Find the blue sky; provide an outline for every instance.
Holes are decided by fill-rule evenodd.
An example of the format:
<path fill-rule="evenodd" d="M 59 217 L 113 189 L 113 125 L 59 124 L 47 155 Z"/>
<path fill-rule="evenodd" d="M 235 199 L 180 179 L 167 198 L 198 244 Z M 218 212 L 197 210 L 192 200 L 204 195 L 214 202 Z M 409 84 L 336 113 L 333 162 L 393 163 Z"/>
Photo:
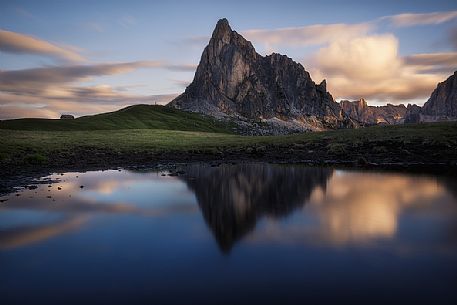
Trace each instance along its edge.
<path fill-rule="evenodd" d="M 163 103 L 184 90 L 193 77 L 194 69 L 218 19 L 226 16 L 233 28 L 252 41 L 258 52 L 265 55 L 274 52 L 285 54 L 304 65 L 317 83 L 326 77 L 329 90 L 336 100 L 365 97 L 371 104 L 425 102 L 438 81 L 442 81 L 457 68 L 457 1 L 208 1 L 133 1 L 2 1 L 0 14 L 0 119 L 21 116 L 54 117 L 66 112 L 80 115 L 112 110 L 134 103 Z M 74 66 L 82 66 L 76 73 Z"/>

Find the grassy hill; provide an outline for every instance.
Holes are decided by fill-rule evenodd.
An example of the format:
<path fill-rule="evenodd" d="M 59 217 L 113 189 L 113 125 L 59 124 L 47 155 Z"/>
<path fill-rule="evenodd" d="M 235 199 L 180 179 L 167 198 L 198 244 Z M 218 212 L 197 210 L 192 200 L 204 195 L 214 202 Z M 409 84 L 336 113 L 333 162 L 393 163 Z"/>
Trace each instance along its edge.
<path fill-rule="evenodd" d="M 158 105 L 134 105 L 112 112 L 77 118 L 72 120 L 26 118 L 0 121 L 0 129 L 22 130 L 45 131 L 76 131 L 99 130 L 140 129 L 160 129 L 167 130 L 198 131 L 222 133 L 233 133 L 233 126 L 217 121 L 210 117 L 195 113 L 191 113 Z"/>

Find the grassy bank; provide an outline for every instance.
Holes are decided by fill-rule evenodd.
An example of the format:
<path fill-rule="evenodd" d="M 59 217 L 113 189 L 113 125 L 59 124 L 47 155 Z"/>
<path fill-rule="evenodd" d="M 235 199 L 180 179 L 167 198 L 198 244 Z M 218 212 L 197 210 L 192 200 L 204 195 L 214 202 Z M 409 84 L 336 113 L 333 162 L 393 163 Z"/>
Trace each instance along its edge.
<path fill-rule="evenodd" d="M 393 163 L 454 164 L 457 160 L 457 123 L 444 123 L 375 127 L 352 130 L 343 130 L 282 136 L 250 137 L 230 134 L 153 129 L 121 129 L 117 130 L 65 131 L 0 130 L 0 137 L 2 141 L 0 148 L 0 165 L 3 175 L 20 168 L 37 168 L 41 167 L 63 168 L 93 165 L 108 166 L 167 161 L 225 160 L 301 161 L 325 162 L 329 161 L 337 163 L 354 162 L 358 164 L 371 163 Z"/>

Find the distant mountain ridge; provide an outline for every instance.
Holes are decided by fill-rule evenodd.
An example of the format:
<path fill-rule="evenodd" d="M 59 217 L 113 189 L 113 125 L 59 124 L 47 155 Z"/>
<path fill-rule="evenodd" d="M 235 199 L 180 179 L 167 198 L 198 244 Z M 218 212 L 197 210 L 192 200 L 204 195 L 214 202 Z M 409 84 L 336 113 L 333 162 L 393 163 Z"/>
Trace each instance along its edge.
<path fill-rule="evenodd" d="M 457 70 L 453 74 L 444 81 L 438 84 L 428 100 L 422 107 L 414 104 L 408 104 L 406 108 L 403 104 L 396 105 L 388 104 L 385 106 L 368 106 L 366 102 L 363 98 L 357 101 L 353 101 L 341 100 L 340 104 L 345 114 L 352 120 L 363 126 L 368 126 L 372 125 L 385 124 L 389 125 L 407 123 L 433 122 L 444 121 L 453 121 L 457 120 Z"/>
<path fill-rule="evenodd" d="M 257 120 L 264 125 L 275 124 L 283 126 L 287 129 L 295 129 L 299 131 L 331 129 L 344 127 L 351 124 L 346 118 L 340 106 L 327 91 L 325 79 L 321 84 L 315 84 L 306 70 L 302 66 L 286 56 L 274 53 L 264 57 L 257 53 L 251 43 L 231 29 L 227 19 L 220 19 L 217 24 L 208 45 L 204 49 L 192 83 L 186 88 L 185 92 L 170 102 L 168 106 L 189 111 L 204 113 L 218 117 L 227 117 L 250 120 Z"/>
<path fill-rule="evenodd" d="M 352 101 L 344 100 L 340 101 L 340 105 L 347 116 L 351 119 L 363 126 L 378 125 L 391 125 L 400 124 L 404 123 L 404 119 L 407 111 L 407 108 L 402 104 L 397 105 L 389 104 L 382 106 L 368 106 L 367 102 L 362 98 L 357 101 Z"/>

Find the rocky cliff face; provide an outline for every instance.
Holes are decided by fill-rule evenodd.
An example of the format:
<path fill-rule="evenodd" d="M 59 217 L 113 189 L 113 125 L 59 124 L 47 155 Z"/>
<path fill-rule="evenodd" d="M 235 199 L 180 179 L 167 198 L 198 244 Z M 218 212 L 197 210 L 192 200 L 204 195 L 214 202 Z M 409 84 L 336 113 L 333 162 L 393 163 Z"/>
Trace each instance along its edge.
<path fill-rule="evenodd" d="M 417 109 L 418 106 L 409 108 L 406 117 L 406 122 L 430 122 L 434 121 L 457 120 L 457 71 L 445 81 L 438 84 L 436 89 L 432 93 L 428 100 L 421 109 Z"/>
<path fill-rule="evenodd" d="M 377 125 L 380 124 L 389 125 L 400 124 L 404 122 L 405 114 L 406 116 L 407 108 L 403 104 L 397 105 L 388 104 L 385 106 L 368 106 L 366 101 L 362 97 L 362 99 L 355 101 L 341 100 L 340 105 L 344 112 L 349 118 L 363 126 Z"/>
<path fill-rule="evenodd" d="M 453 75 L 443 82 L 439 83 L 429 99 L 422 108 L 421 113 L 425 115 L 443 117 L 457 117 L 457 70 Z"/>
<path fill-rule="evenodd" d="M 257 121 L 263 124 L 279 124 L 290 130 L 295 128 L 301 131 L 343 127 L 348 124 L 339 105 L 327 91 L 325 81 L 318 85 L 313 82 L 309 74 L 302 66 L 286 56 L 278 54 L 274 54 L 264 57 L 258 54 L 250 42 L 246 40 L 239 34 L 231 29 L 226 19 L 220 19 L 217 24 L 208 45 L 204 50 L 193 81 L 186 89 L 184 93 L 173 100 L 169 106 L 185 110 L 203 113 L 219 117 L 226 117 L 237 118 L 244 122 Z"/>

